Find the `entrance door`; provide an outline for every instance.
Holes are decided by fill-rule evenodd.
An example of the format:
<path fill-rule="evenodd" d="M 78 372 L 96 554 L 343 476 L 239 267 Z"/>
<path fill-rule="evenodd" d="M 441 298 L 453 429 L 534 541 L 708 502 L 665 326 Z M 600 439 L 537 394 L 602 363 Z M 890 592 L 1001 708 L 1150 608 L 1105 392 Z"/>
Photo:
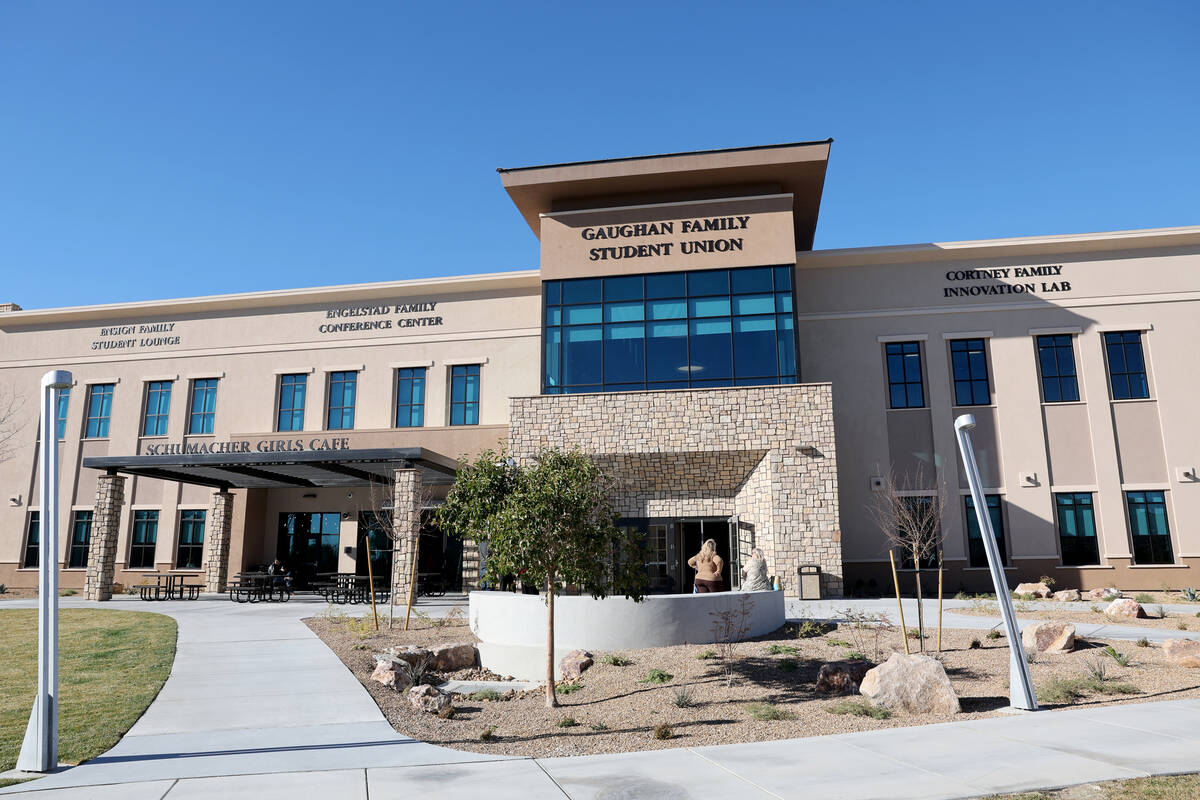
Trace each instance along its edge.
<path fill-rule="evenodd" d="M 337 572 L 341 514 L 336 512 L 284 512 L 280 514 L 277 548 L 277 556 L 286 568 L 292 572 L 294 588 L 309 588 L 317 574 Z"/>
<path fill-rule="evenodd" d="M 730 579 L 736 574 L 732 566 L 736 557 L 730 555 L 736 551 L 736 529 L 732 527 L 730 518 L 704 518 L 702 519 L 681 519 L 677 527 L 679 543 L 680 575 L 684 576 L 685 585 L 679 590 L 685 592 L 691 590 L 691 583 L 695 577 L 695 570 L 687 566 L 687 561 L 699 552 L 704 541 L 711 539 L 715 541 L 717 555 L 721 557 L 723 564 L 721 575 L 726 589 L 734 586 Z"/>
<path fill-rule="evenodd" d="M 378 582 L 381 578 L 385 584 L 390 582 L 393 551 L 393 542 L 389 534 L 392 525 L 391 512 L 385 511 L 377 513 L 368 511 L 360 513 L 358 530 L 359 540 L 356 550 L 356 575 L 368 576 L 367 559 L 362 556 L 369 550 L 370 556 L 370 572 Z"/>

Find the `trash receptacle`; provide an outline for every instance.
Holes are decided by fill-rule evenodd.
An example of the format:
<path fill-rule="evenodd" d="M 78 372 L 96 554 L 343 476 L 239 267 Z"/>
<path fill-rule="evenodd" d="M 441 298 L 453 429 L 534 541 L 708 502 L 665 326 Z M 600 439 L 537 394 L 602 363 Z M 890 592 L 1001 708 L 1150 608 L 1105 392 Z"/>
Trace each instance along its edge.
<path fill-rule="evenodd" d="M 801 565 L 798 569 L 798 592 L 800 600 L 821 600 L 821 570 L 819 565 Z"/>

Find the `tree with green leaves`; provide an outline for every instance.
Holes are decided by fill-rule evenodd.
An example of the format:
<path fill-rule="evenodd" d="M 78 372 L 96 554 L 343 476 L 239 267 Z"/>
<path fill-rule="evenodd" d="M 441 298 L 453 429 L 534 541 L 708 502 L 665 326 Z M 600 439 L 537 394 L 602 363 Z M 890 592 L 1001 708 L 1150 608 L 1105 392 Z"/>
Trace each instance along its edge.
<path fill-rule="evenodd" d="M 580 452 L 545 448 L 524 465 L 490 450 L 460 467 L 454 485 L 437 514 L 439 526 L 453 536 L 488 543 L 484 581 L 497 586 L 502 576 L 513 575 L 544 587 L 547 610 L 546 706 L 558 706 L 554 677 L 554 598 L 557 585 L 573 585 L 596 599 L 618 594 L 640 601 L 646 585 L 645 555 L 639 531 L 617 528 L 610 479 L 593 459 Z"/>

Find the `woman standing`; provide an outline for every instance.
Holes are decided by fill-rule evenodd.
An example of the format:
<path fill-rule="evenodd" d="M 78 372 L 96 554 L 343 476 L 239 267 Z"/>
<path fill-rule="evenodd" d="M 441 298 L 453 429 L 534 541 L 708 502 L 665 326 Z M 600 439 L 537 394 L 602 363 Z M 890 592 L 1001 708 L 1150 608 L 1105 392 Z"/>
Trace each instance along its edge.
<path fill-rule="evenodd" d="M 711 593 L 725 591 L 721 573 L 724 565 L 723 559 L 716 552 L 716 541 L 708 538 L 703 544 L 699 553 L 688 560 L 688 566 L 696 570 L 695 585 L 696 593 Z"/>

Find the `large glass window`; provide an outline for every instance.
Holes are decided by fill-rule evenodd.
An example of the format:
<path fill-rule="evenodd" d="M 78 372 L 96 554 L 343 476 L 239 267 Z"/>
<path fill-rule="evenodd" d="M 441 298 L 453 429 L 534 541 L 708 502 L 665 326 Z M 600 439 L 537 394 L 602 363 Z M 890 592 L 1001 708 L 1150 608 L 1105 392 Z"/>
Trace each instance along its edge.
<path fill-rule="evenodd" d="M 990 403 L 990 385 L 987 366 L 985 343 L 983 339 L 951 340 L 950 345 L 955 398 L 955 405 L 961 406 L 978 405 L 986 405 Z"/>
<path fill-rule="evenodd" d="M 147 384 L 142 429 L 142 436 L 167 436 L 172 381 L 154 381 Z"/>
<path fill-rule="evenodd" d="M 135 510 L 128 565 L 130 569 L 153 568 L 155 564 L 155 557 L 159 512 L 155 510 Z"/>
<path fill-rule="evenodd" d="M 70 545 L 68 557 L 68 568 L 87 568 L 88 556 L 93 517 L 93 512 L 89 510 L 73 512 Z"/>
<path fill-rule="evenodd" d="M 796 382 L 795 343 L 791 268 L 785 267 L 743 268 L 545 282 L 544 359 L 543 391 L 547 394 L 791 383 Z"/>
<path fill-rule="evenodd" d="M 892 409 L 921 408 L 925 405 L 920 343 L 916 341 L 910 342 L 893 342 L 885 344 L 885 353 L 888 373 L 889 405 Z"/>
<path fill-rule="evenodd" d="M 1094 511 L 1093 498 L 1092 493 L 1055 493 L 1055 500 L 1063 565 L 1069 566 L 1095 565 L 1100 563 Z"/>
<path fill-rule="evenodd" d="M 218 379 L 214 378 L 192 380 L 190 410 L 187 430 L 187 434 L 210 434 L 214 433 L 215 407 Z"/>
<path fill-rule="evenodd" d="M 1049 403 L 1079 401 L 1079 390 L 1074 357 L 1072 336 L 1068 334 L 1040 335 L 1036 339 L 1038 354 L 1038 360 L 1041 376 L 1043 401 Z"/>
<path fill-rule="evenodd" d="M 988 567 L 985 548 L 972 497 L 965 497 L 970 567 Z M 1000 495 L 984 495 L 988 514 L 995 535 L 1002 564 L 1007 564 L 1007 559 L 1001 501 Z"/>
<path fill-rule="evenodd" d="M 426 367 L 419 368 L 402 368 L 396 370 L 396 402 L 395 427 L 422 427 L 425 395 Z"/>
<path fill-rule="evenodd" d="M 451 367 L 450 418 L 450 425 L 474 425 L 479 423 L 479 397 L 480 365 L 455 365 Z"/>
<path fill-rule="evenodd" d="M 31 568 L 39 566 L 40 546 L 40 515 L 38 511 L 30 511 L 29 516 L 26 542 L 22 562 L 22 567 Z"/>
<path fill-rule="evenodd" d="M 329 372 L 328 382 L 327 422 L 325 427 L 329 430 L 353 429 L 355 413 L 357 372 L 352 371 Z"/>
<path fill-rule="evenodd" d="M 1104 335 L 1112 398 L 1116 400 L 1149 398 L 1149 392 L 1140 331 L 1106 333 Z"/>
<path fill-rule="evenodd" d="M 1170 564 L 1174 562 L 1165 502 L 1164 491 L 1131 491 L 1125 493 L 1133 544 L 1134 564 Z"/>
<path fill-rule="evenodd" d="M 109 425 L 114 389 L 114 384 L 95 384 L 88 386 L 88 392 L 85 419 L 85 438 L 107 438 L 109 431 Z"/>
<path fill-rule="evenodd" d="M 199 569 L 202 561 L 206 515 L 206 510 L 181 510 L 180 515 L 180 527 L 176 563 L 178 569 Z"/>
<path fill-rule="evenodd" d="M 288 374 L 280 376 L 279 398 L 277 418 L 277 432 L 301 431 L 304 427 L 304 417 L 306 402 L 307 374 Z"/>
<path fill-rule="evenodd" d="M 70 389 L 68 386 L 60 391 L 56 412 L 56 435 L 57 439 L 61 440 L 65 438 L 65 427 L 69 405 Z"/>

